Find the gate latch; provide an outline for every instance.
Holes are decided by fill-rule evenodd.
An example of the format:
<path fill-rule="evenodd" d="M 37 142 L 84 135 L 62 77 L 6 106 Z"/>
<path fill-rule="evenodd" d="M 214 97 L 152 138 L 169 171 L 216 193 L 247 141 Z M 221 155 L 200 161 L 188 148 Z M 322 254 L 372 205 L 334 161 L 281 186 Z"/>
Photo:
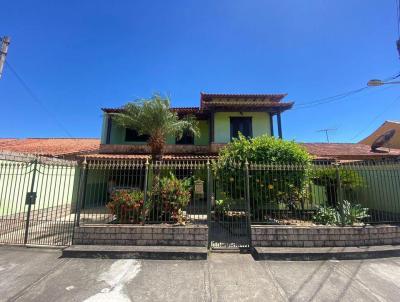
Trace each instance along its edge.
<path fill-rule="evenodd" d="M 25 204 L 27 205 L 31 204 L 35 204 L 36 200 L 37 194 L 36 192 L 28 192 L 26 195 L 26 200 Z"/>

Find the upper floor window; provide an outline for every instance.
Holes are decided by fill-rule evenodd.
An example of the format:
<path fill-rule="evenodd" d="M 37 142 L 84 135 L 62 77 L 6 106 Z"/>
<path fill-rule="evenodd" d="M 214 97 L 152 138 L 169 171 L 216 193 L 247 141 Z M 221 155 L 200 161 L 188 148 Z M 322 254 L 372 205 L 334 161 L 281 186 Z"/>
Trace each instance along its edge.
<path fill-rule="evenodd" d="M 181 139 L 176 139 L 176 144 L 183 144 L 187 145 L 190 144 L 194 144 L 194 138 L 193 134 L 186 131 L 183 134 Z"/>
<path fill-rule="evenodd" d="M 238 138 L 238 132 L 242 133 L 245 137 L 252 137 L 252 118 L 250 117 L 230 117 L 230 128 L 231 140 L 234 138 Z"/>
<path fill-rule="evenodd" d="M 128 129 L 127 127 L 125 134 L 125 141 L 130 142 L 148 142 L 146 141 L 150 138 L 149 137 L 148 135 L 139 135 L 137 131 L 133 129 Z"/>

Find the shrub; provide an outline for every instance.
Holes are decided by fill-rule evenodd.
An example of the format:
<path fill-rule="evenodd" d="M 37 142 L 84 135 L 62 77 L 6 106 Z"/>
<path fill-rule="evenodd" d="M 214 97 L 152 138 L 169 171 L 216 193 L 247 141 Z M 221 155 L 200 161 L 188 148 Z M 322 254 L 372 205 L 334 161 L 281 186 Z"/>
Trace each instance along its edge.
<path fill-rule="evenodd" d="M 136 223 L 143 222 L 144 217 L 147 213 L 147 209 L 144 205 L 144 196 L 143 192 L 139 191 L 129 190 L 120 190 L 115 192 L 111 195 L 111 199 L 106 206 L 111 214 L 115 215 L 117 223 Z"/>
<path fill-rule="evenodd" d="M 298 144 L 292 141 L 286 141 L 265 135 L 248 139 L 239 133 L 239 138 L 235 139 L 220 151 L 218 160 L 223 163 L 232 161 L 244 163 L 246 160 L 253 163 L 284 164 L 308 165 L 310 162 L 310 156 L 306 150 Z"/>
<path fill-rule="evenodd" d="M 368 212 L 368 208 L 364 208 L 359 204 L 353 204 L 347 200 L 344 200 L 341 204 L 341 211 L 335 208 L 331 207 L 320 207 L 316 213 L 312 218 L 314 222 L 318 224 L 329 225 L 345 225 L 349 226 L 362 222 L 363 219 L 369 217 Z"/>
<path fill-rule="evenodd" d="M 174 174 L 170 173 L 171 175 L 160 178 L 158 186 L 153 187 L 152 198 L 153 202 L 156 207 L 155 212 L 162 216 L 158 218 L 166 221 L 172 220 L 177 223 L 184 224 L 185 220 L 183 213 L 191 199 L 191 188 L 192 186 L 190 178 L 186 178 L 181 180 L 177 178 Z"/>
<path fill-rule="evenodd" d="M 323 207 L 319 207 L 312 219 L 315 223 L 325 225 L 333 225 L 337 224 L 338 220 L 338 216 L 337 218 L 338 213 L 336 209 L 335 208 L 322 206 Z"/>
<path fill-rule="evenodd" d="M 273 165 L 273 169 L 268 169 L 256 171 L 249 170 L 251 186 L 250 191 L 251 208 L 252 214 L 259 217 L 262 216 L 267 207 L 279 208 L 279 204 L 283 204 L 288 209 L 296 209 L 304 198 L 308 169 L 311 159 L 306 150 L 294 142 L 290 141 L 285 141 L 266 135 L 248 139 L 240 134 L 238 139 L 235 139 L 220 151 L 218 160 L 214 167 L 214 171 L 220 187 L 224 193 L 234 199 L 243 199 L 245 194 L 244 185 L 245 175 L 243 170 L 245 162 L 271 164 Z"/>
<path fill-rule="evenodd" d="M 348 193 L 357 188 L 363 186 L 364 182 L 362 176 L 356 171 L 344 168 L 344 167 L 324 167 L 313 170 L 312 173 L 311 178 L 314 184 L 324 186 L 326 190 L 327 198 L 327 205 L 333 207 L 337 207 L 338 191 L 338 177 L 339 175 L 340 183 L 343 193 Z"/>

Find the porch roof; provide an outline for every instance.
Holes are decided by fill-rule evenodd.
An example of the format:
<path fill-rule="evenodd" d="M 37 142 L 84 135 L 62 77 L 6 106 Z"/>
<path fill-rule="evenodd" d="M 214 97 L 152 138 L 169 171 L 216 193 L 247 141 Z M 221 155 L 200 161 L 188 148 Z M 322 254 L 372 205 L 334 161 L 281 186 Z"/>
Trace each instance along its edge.
<path fill-rule="evenodd" d="M 88 160 L 143 160 L 150 159 L 152 155 L 146 154 L 116 154 L 94 153 L 83 155 L 78 156 L 82 159 L 85 158 Z M 215 154 L 164 154 L 162 158 L 164 160 L 201 160 L 216 159 L 218 156 Z"/>
<path fill-rule="evenodd" d="M 288 94 L 229 94 L 201 93 L 201 109 L 206 110 L 213 110 L 217 109 L 221 110 L 228 110 L 230 109 L 246 111 L 263 110 L 271 112 L 282 112 L 289 109 L 293 106 L 294 102 L 280 102 Z"/>

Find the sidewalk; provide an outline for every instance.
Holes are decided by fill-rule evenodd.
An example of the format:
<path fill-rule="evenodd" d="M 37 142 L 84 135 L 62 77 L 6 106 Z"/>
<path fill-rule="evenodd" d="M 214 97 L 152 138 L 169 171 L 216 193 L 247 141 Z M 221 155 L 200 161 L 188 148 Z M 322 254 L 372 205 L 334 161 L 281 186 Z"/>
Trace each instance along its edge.
<path fill-rule="evenodd" d="M 397 301 L 400 294 L 400 258 L 390 258 L 370 260 L 322 261 L 301 262 L 287 261 L 255 261 L 250 254 L 211 254 L 207 260 L 187 261 L 182 260 L 82 259 L 59 258 L 62 253 L 58 250 L 51 250 L 32 248 L 4 247 L 0 248 L 0 301 L 7 301 L 227 301 Z"/>

